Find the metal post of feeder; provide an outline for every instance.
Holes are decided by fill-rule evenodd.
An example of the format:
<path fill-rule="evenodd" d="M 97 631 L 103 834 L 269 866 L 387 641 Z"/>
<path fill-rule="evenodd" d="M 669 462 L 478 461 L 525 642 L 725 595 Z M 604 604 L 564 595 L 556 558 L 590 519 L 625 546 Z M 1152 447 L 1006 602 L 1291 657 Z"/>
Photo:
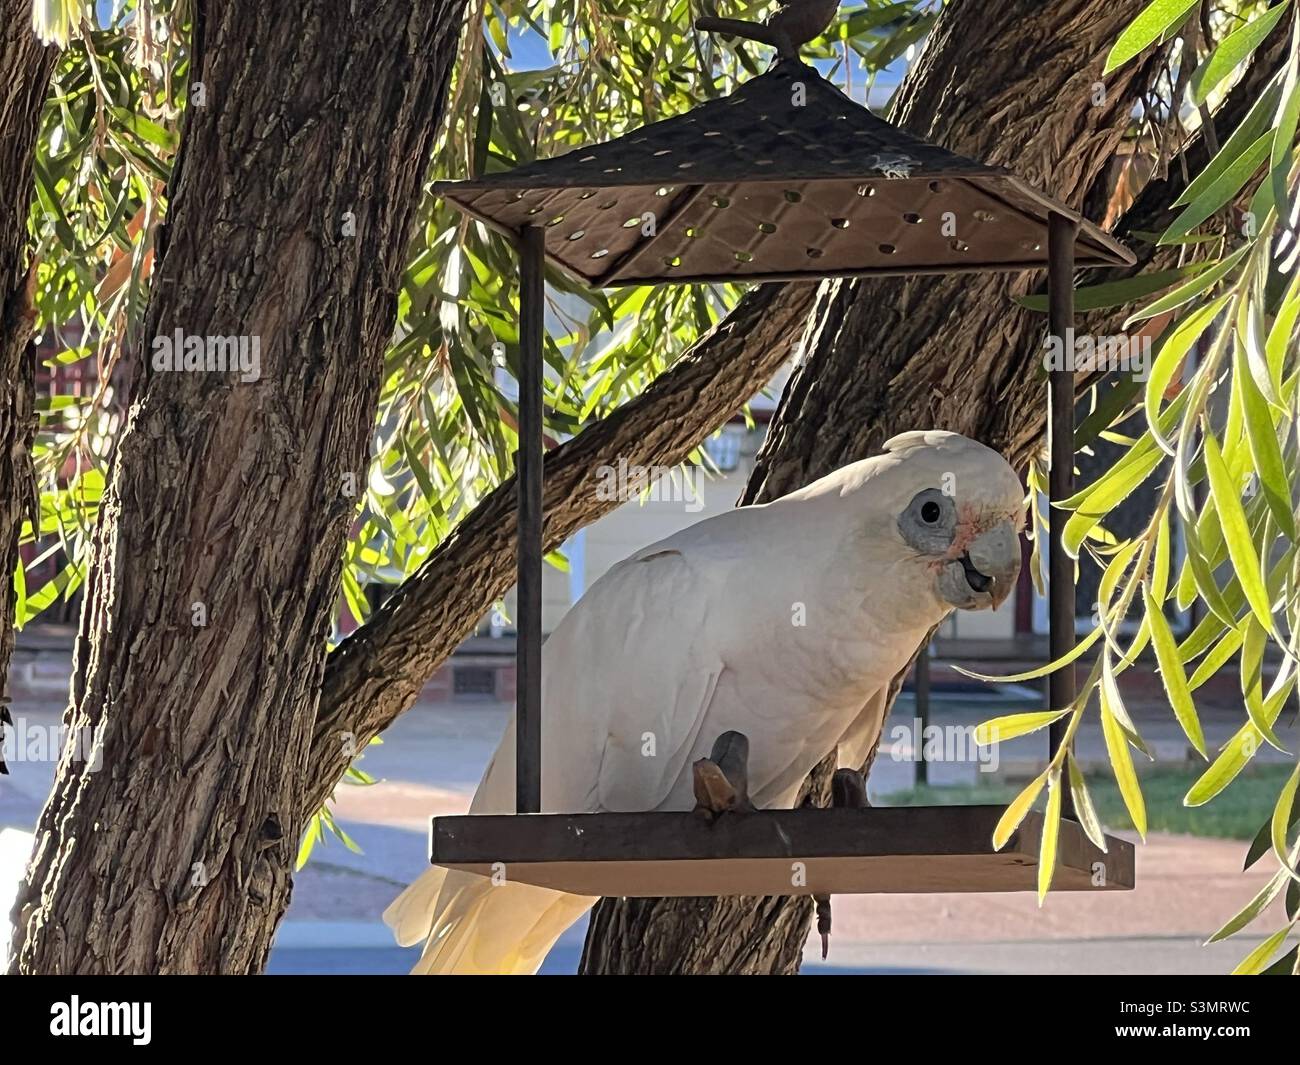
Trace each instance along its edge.
<path fill-rule="evenodd" d="M 518 243 L 520 259 L 519 385 L 519 418 L 516 469 L 518 499 L 517 552 L 516 813 L 539 813 L 541 806 L 541 685 L 543 522 L 542 491 L 543 433 L 544 230 L 535 226 L 523 227 Z"/>
<path fill-rule="evenodd" d="M 915 786 L 924 786 L 928 784 L 928 769 L 925 740 L 931 717 L 931 707 L 930 642 L 927 640 L 916 657 L 914 664 L 914 681 L 916 712 L 914 726 L 916 732 L 915 741 L 918 748 L 912 753 L 915 760 Z"/>
<path fill-rule="evenodd" d="M 1049 658 L 1054 661 L 1069 653 L 1075 647 L 1075 597 L 1074 562 L 1064 548 L 1063 534 L 1068 514 L 1054 505 L 1074 494 L 1074 425 L 1075 390 L 1069 339 L 1073 324 L 1073 298 L 1074 246 L 1079 224 L 1057 213 L 1050 213 L 1048 229 L 1048 277 L 1049 333 L 1057 339 L 1063 353 L 1062 368 L 1049 371 L 1050 476 L 1049 481 Z M 1049 676 L 1049 707 L 1055 711 L 1071 705 L 1077 692 L 1074 664 L 1061 666 Z M 1049 750 L 1054 756 L 1063 742 L 1069 719 L 1062 718 L 1050 726 Z M 1069 792 L 1065 791 L 1063 808 L 1070 813 Z"/>

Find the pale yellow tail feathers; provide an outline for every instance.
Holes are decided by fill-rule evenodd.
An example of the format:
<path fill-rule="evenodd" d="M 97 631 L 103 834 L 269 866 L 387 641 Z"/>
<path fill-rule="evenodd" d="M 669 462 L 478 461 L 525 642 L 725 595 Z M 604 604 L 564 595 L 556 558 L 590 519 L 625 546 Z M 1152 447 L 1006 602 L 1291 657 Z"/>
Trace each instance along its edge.
<path fill-rule="evenodd" d="M 429 937 L 437 909 L 437 902 L 448 872 L 445 868 L 432 867 L 410 884 L 383 912 L 383 920 L 393 931 L 396 942 L 403 947 L 412 946 Z"/>
<path fill-rule="evenodd" d="M 428 936 L 425 948 L 412 974 L 519 975 L 535 973 L 559 937 L 594 904 L 595 898 L 576 896 L 523 884 L 510 883 L 494 884 L 490 879 L 457 871 L 434 870 L 425 873 L 390 906 L 384 916 L 403 946 Z"/>

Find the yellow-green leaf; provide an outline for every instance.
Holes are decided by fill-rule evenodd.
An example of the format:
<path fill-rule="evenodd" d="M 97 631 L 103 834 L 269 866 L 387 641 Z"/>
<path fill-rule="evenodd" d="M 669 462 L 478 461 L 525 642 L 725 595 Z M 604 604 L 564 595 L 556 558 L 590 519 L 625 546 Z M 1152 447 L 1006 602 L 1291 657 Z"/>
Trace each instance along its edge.
<path fill-rule="evenodd" d="M 1245 907 L 1226 923 L 1206 941 L 1206 945 L 1226 939 L 1251 923 L 1261 914 L 1276 897 L 1288 880 L 1284 872 L 1279 870 Z"/>
<path fill-rule="evenodd" d="M 1040 846 L 1037 880 L 1038 905 L 1041 907 L 1052 882 L 1056 866 L 1061 810 L 1061 791 L 1060 768 L 1051 769 L 1048 782 L 1048 795 Z"/>
<path fill-rule="evenodd" d="M 1152 634 L 1152 639 L 1163 684 L 1176 718 L 1193 746 L 1203 757 L 1207 756 L 1203 732 L 1178 652 L 1176 641 L 1164 615 L 1162 607 L 1144 586 L 1143 591 L 1144 603 Z"/>
<path fill-rule="evenodd" d="M 1069 707 L 1059 710 L 1013 714 L 991 719 L 978 725 L 974 734 L 975 742 L 982 746 L 988 746 L 1039 730 L 1064 716 L 1069 711 Z"/>
<path fill-rule="evenodd" d="M 1147 817 L 1144 799 L 1138 782 L 1127 739 L 1115 716 L 1111 701 L 1113 697 L 1103 683 L 1100 699 L 1103 737 L 1120 792 L 1135 828 L 1144 840 L 1147 828 Z"/>
<path fill-rule="evenodd" d="M 1300 763 L 1295 769 L 1282 789 L 1272 815 L 1270 832 L 1273 850 L 1284 870 L 1292 877 L 1300 881 L 1300 874 L 1292 869 L 1288 854 L 1287 833 L 1291 820 L 1291 814 L 1300 782 Z"/>
<path fill-rule="evenodd" d="M 1103 853 L 1107 852 L 1106 838 L 1086 784 L 1085 779 L 1075 758 L 1066 758 L 1074 810 L 1075 814 L 1088 837 Z"/>
<path fill-rule="evenodd" d="M 1047 780 L 1047 772 L 1045 771 L 1028 784 L 1003 813 L 993 833 L 993 843 L 995 850 L 1000 850 L 1009 840 L 1024 818 L 1042 790 Z"/>
<path fill-rule="evenodd" d="M 1256 975 L 1266 966 L 1269 960 L 1283 942 L 1292 929 L 1293 925 L 1287 925 L 1270 936 L 1250 952 L 1234 970 L 1231 975 Z"/>
<path fill-rule="evenodd" d="M 1267 631 L 1273 631 L 1272 610 L 1260 565 L 1240 497 L 1239 487 L 1234 483 L 1224 463 L 1217 441 L 1207 427 L 1204 436 L 1206 467 L 1212 493 L 1220 516 L 1222 530 L 1235 573 L 1256 616 Z"/>

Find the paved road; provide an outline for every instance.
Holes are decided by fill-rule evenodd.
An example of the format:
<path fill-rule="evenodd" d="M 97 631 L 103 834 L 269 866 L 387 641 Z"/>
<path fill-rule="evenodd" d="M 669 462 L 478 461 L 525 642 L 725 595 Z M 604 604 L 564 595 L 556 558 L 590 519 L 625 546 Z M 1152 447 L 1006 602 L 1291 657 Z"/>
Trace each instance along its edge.
<path fill-rule="evenodd" d="M 808 959 L 801 970 L 806 975 L 966 975 L 989 974 L 1061 975 L 1220 975 L 1230 971 L 1259 940 L 1242 940 L 1205 947 L 1197 936 L 1023 942 L 861 945 L 833 948 L 828 963 Z M 406 973 L 418 957 L 418 951 L 395 948 L 287 948 L 274 950 L 267 972 L 274 975 L 306 974 L 391 975 Z M 555 949 L 540 972 L 552 975 L 571 975 L 577 970 L 581 945 L 566 945 Z"/>

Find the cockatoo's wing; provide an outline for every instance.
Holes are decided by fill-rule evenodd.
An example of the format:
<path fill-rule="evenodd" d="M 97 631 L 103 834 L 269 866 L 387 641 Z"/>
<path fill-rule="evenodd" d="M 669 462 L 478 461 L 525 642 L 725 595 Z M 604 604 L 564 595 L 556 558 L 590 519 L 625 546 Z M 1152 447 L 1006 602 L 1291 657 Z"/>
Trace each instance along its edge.
<path fill-rule="evenodd" d="M 842 768 L 851 768 L 868 774 L 876 756 L 883 734 L 883 726 L 904 683 L 917 658 L 929 644 L 938 628 L 934 626 L 930 631 L 926 639 L 912 656 L 906 667 L 897 674 L 890 683 L 873 694 L 838 743 L 837 765 Z"/>
<path fill-rule="evenodd" d="M 720 579 L 715 559 L 708 568 L 699 564 L 690 547 L 666 548 L 660 546 L 633 556 L 604 575 L 546 643 L 544 711 L 560 728 L 554 735 L 563 739 L 568 712 L 586 709 L 569 734 L 591 734 L 593 707 L 604 719 L 596 760 L 581 759 L 570 765 L 571 755 L 583 753 L 575 747 L 543 753 L 543 789 L 547 791 L 547 775 L 556 773 L 576 783 L 586 777 L 587 789 L 578 810 L 647 811 L 662 805 L 681 775 L 702 728 L 724 667 L 707 630 Z M 561 672 L 561 662 L 610 663 L 612 668 L 583 670 L 577 676 Z"/>

